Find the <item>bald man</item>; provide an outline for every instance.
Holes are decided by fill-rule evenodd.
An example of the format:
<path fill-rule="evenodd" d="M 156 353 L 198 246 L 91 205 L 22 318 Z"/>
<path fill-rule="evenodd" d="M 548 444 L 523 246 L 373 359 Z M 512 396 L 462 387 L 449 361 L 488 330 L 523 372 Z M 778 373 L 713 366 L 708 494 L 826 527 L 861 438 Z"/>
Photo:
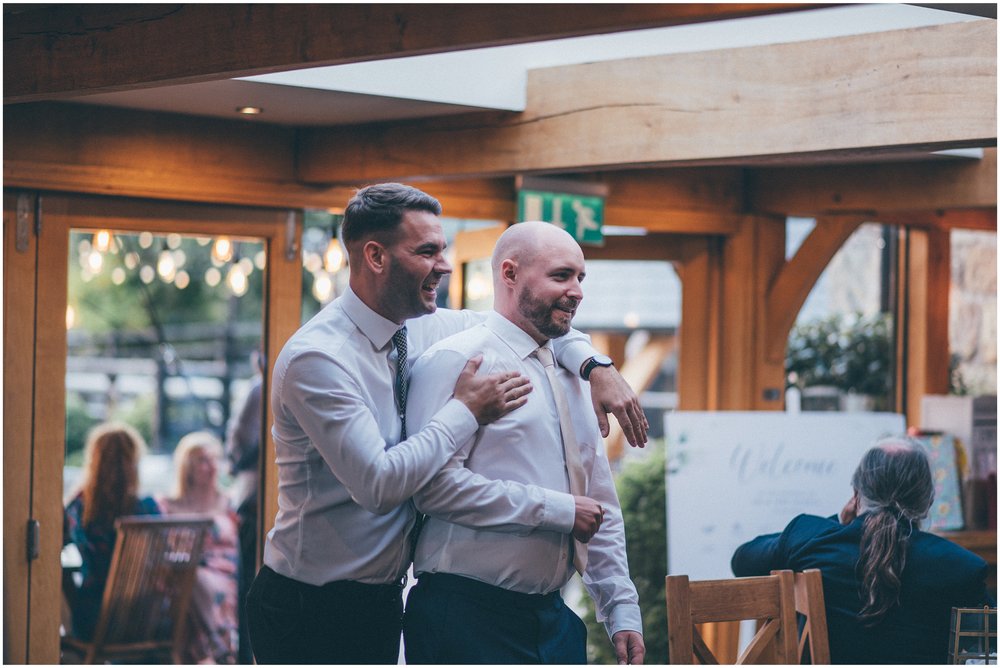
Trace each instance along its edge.
<path fill-rule="evenodd" d="M 414 499 L 419 510 L 429 515 L 416 548 L 414 571 L 420 579 L 409 595 L 403 624 L 407 663 L 430 664 L 586 663 L 586 627 L 562 601 L 559 591 L 578 570 L 613 643 L 620 663 L 643 663 L 644 649 L 637 593 L 629 577 L 621 512 L 585 380 L 552 364 L 551 340 L 568 332 L 583 294 L 584 260 L 580 247 L 567 232 L 544 222 L 527 222 L 512 226 L 500 238 L 493 254 L 494 310 L 483 323 L 433 346 L 413 364 L 407 413 L 408 429 L 420 430 L 447 401 L 465 360 L 480 353 L 487 373 L 518 372 L 535 387 L 523 407 L 489 425 L 484 425 Z"/>

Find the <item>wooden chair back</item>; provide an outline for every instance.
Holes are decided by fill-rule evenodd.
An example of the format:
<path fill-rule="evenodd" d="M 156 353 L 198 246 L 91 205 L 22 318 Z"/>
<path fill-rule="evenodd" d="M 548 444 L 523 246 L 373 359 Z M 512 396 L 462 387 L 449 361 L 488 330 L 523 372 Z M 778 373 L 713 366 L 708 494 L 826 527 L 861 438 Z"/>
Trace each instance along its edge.
<path fill-rule="evenodd" d="M 827 665 L 831 664 L 825 604 L 821 571 L 817 569 L 808 569 L 794 574 L 795 604 L 796 612 L 804 616 L 805 623 L 798 641 L 798 651 L 799 663 L 810 663 L 816 665 Z M 773 570 L 772 574 L 779 573 Z"/>
<path fill-rule="evenodd" d="M 792 571 L 780 571 L 769 576 L 697 581 L 691 583 L 686 575 L 666 576 L 666 587 L 669 661 L 673 664 L 713 664 L 720 662 L 704 641 L 696 626 L 704 623 L 749 620 L 761 620 L 757 632 L 737 659 L 736 664 L 758 664 L 766 657 L 766 663 L 793 664 L 798 662 L 795 615 L 794 578 Z M 774 652 L 764 653 L 772 647 Z"/>
<path fill-rule="evenodd" d="M 180 654 L 192 590 L 206 532 L 213 522 L 205 516 L 136 516 L 120 518 L 116 523 L 117 537 L 101 608 L 93 638 L 89 643 L 67 637 L 63 643 L 83 654 L 85 663 L 95 663 L 114 658 L 167 658 L 173 663 L 182 663 Z"/>

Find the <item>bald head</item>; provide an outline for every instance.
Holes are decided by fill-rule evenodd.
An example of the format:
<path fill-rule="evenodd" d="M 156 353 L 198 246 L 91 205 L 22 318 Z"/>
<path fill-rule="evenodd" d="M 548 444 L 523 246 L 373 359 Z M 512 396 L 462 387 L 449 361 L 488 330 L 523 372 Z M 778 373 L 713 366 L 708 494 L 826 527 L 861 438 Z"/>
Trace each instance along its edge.
<path fill-rule="evenodd" d="M 553 246 L 571 246 L 579 250 L 578 244 L 566 231 L 552 224 L 540 221 L 526 221 L 510 226 L 498 239 L 492 256 L 491 265 L 495 282 L 498 276 L 501 263 L 508 258 L 524 266 L 532 264 L 540 251 L 544 251 Z"/>
<path fill-rule="evenodd" d="M 495 247 L 491 262 L 494 284 L 494 309 L 518 325 L 539 342 L 565 334 L 569 329 L 572 318 L 583 296 L 580 284 L 585 274 L 583 252 L 573 237 L 559 227 L 545 222 L 531 221 L 513 225 L 502 234 Z"/>

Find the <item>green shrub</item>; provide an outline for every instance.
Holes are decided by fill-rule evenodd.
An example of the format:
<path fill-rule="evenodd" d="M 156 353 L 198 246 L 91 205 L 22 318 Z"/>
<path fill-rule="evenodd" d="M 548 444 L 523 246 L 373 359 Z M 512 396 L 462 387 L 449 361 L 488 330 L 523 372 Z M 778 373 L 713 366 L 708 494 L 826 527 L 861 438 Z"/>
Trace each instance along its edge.
<path fill-rule="evenodd" d="M 664 447 L 661 440 L 647 445 L 648 457 L 627 463 L 616 477 L 616 484 L 625 523 L 630 574 L 638 592 L 643 621 L 647 664 L 666 664 L 668 659 L 666 633 L 665 590 L 666 560 L 666 503 Z M 588 654 L 591 663 L 616 664 L 617 660 L 603 624 L 597 623 L 593 603 L 589 596 L 585 596 L 586 613 L 584 619 L 588 629 Z"/>

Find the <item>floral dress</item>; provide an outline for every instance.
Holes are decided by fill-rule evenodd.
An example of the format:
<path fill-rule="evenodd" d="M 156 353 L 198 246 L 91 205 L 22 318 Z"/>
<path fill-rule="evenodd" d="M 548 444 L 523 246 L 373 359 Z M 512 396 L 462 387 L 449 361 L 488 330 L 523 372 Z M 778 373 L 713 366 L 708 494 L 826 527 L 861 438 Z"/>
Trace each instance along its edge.
<path fill-rule="evenodd" d="M 231 508 L 212 514 L 213 523 L 205 537 L 201 562 L 198 568 L 188 614 L 189 622 L 182 656 L 185 663 L 236 664 L 239 638 L 238 621 L 238 597 L 239 547 L 237 514 Z M 189 514 L 192 512 L 176 506 L 164 498 L 161 503 L 166 514 Z"/>
<path fill-rule="evenodd" d="M 73 624 L 73 635 L 84 640 L 92 639 L 99 613 L 116 540 L 116 533 L 113 522 L 109 525 L 92 523 L 84 527 L 83 520 L 83 503 L 82 494 L 77 494 L 64 510 L 64 545 L 74 543 L 79 551 L 82 559 L 81 569 L 82 583 L 73 595 L 71 605 Z M 135 506 L 127 515 L 160 515 L 160 509 L 155 500 L 149 497 L 137 499 Z"/>

